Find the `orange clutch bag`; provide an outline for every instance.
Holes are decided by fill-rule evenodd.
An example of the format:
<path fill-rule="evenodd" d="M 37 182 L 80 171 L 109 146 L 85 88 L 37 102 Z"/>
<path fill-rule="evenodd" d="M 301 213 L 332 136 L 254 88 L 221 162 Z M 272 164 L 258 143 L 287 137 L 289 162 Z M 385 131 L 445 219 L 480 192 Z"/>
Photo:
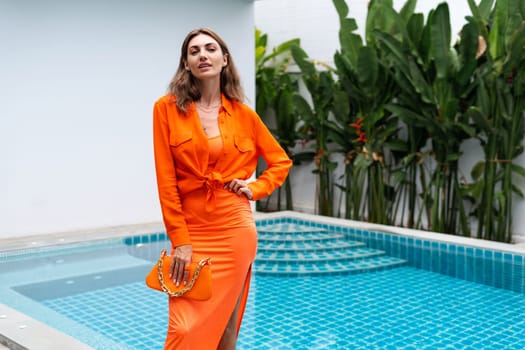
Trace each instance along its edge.
<path fill-rule="evenodd" d="M 151 288 L 165 293 L 173 297 L 183 297 L 198 300 L 206 300 L 210 298 L 212 290 L 211 268 L 210 266 L 211 262 L 210 258 L 205 258 L 197 262 L 192 262 L 189 267 L 190 279 L 186 285 L 180 284 L 178 287 L 170 277 L 169 279 L 171 260 L 170 255 L 168 257 L 164 248 L 158 261 L 151 270 L 146 277 L 146 285 Z"/>

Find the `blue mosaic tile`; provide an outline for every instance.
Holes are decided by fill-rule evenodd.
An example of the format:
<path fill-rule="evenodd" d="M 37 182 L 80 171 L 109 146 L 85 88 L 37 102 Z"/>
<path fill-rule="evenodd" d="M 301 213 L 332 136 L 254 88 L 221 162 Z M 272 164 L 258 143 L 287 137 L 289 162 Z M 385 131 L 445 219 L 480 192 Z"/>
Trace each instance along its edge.
<path fill-rule="evenodd" d="M 241 350 L 274 349 L 452 349 L 462 348 L 483 349 L 525 349 L 525 268 L 523 255 L 400 236 L 287 218 L 257 222 L 258 229 L 270 224 L 299 229 L 282 235 L 280 239 L 263 239 L 259 247 L 257 260 L 254 269 L 267 263 L 276 275 L 255 273 L 237 348 Z M 161 349 L 165 334 L 166 298 L 159 293 L 148 290 L 139 275 L 138 282 L 45 301 L 47 307 L 75 320 L 132 350 L 148 350 Z M 129 253 L 150 260 L 156 258 L 160 242 L 168 243 L 164 233 L 125 238 L 122 242 L 129 246 Z M 381 255 L 368 259 L 352 259 L 365 251 L 365 245 L 372 251 L 382 251 Z M 35 253 L 45 255 L 52 251 L 20 251 L 20 259 Z M 312 237 L 317 232 L 340 235 L 331 240 L 328 236 Z M 15 253 L 7 258 L 0 253 L 0 259 L 14 259 Z M 135 241 L 145 245 L 138 250 Z M 400 266 L 405 259 L 409 265 Z"/>
<path fill-rule="evenodd" d="M 384 252 L 377 249 L 362 247 L 363 243 L 358 244 L 352 241 L 345 240 L 346 234 L 341 234 L 342 230 L 336 230 L 334 225 L 323 225 L 319 228 L 293 223 L 272 223 L 271 225 L 258 227 L 259 236 L 258 240 L 259 246 L 254 271 L 259 274 L 272 274 L 288 276 L 310 274 L 316 275 L 325 274 L 358 273 L 376 271 L 380 269 L 391 268 L 405 264 L 404 260 L 395 257 L 395 261 L 388 257 L 383 257 Z M 385 241 L 389 241 L 391 236 L 384 236 Z"/>
<path fill-rule="evenodd" d="M 253 284 L 258 288 L 280 286 L 280 293 L 268 293 L 254 292 L 254 304 L 261 303 L 265 308 L 247 309 L 239 343 L 239 349 L 313 349 L 318 339 L 323 339 L 330 344 L 326 349 L 385 349 L 395 347 L 404 349 L 411 347 L 416 349 L 461 348 L 469 344 L 477 344 L 478 348 L 490 348 L 484 345 L 495 343 L 508 325 L 508 313 L 501 321 L 492 319 L 493 312 L 511 311 L 515 317 L 519 317 L 525 306 L 522 297 L 509 291 L 498 290 L 508 296 L 503 298 L 496 289 L 412 268 L 400 268 L 372 274 L 326 277 L 319 281 L 317 277 L 294 278 L 293 285 L 283 284 L 283 280 L 277 277 L 256 276 Z M 523 331 L 516 329 L 511 331 L 516 338 L 503 345 L 509 348 L 518 348 L 524 344 Z M 303 296 L 300 291 L 308 290 L 312 284 L 318 287 L 317 293 Z M 268 321 L 272 321 L 272 328 L 260 326 Z M 478 320 L 478 328 L 471 327 L 473 319 Z M 510 311 L 516 302 L 519 310 Z M 480 296 L 478 288 L 488 292 Z"/>
<path fill-rule="evenodd" d="M 291 240 L 296 241 L 324 241 L 329 239 L 332 240 L 342 240 L 345 236 L 339 233 L 325 232 L 321 231 L 319 232 L 311 231 L 313 232 L 289 233 L 273 233 L 265 232 L 258 235 L 258 242 L 277 241 Z"/>
<path fill-rule="evenodd" d="M 138 282 L 117 287 L 98 290 L 72 296 L 44 301 L 44 305 L 57 312 L 77 322 L 82 324 L 112 340 L 126 345 L 131 349 L 162 349 L 166 330 L 167 299 L 164 295 L 146 288 L 143 283 Z"/>

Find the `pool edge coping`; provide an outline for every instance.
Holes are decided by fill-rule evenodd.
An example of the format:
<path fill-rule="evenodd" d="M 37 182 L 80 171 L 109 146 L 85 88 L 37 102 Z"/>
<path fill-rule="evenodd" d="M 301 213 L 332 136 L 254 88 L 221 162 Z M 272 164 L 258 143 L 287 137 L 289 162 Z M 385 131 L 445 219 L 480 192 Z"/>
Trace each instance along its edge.
<path fill-rule="evenodd" d="M 59 246 L 80 243 L 90 242 L 100 240 L 124 238 L 134 236 L 145 234 L 150 234 L 156 232 L 164 232 L 165 230 L 163 223 L 153 222 L 149 223 L 127 225 L 103 227 L 80 230 L 34 235 L 7 237 L 0 238 L 1 247 L 0 252 L 17 251 L 15 250 L 38 248 L 52 246 Z"/>
<path fill-rule="evenodd" d="M 0 344 L 6 345 L 8 349 L 15 350 L 51 350 L 55 349 L 84 350 L 95 350 L 95 349 L 80 341 L 25 314 L 11 308 L 4 304 L 0 303 Z"/>
<path fill-rule="evenodd" d="M 406 228 L 386 225 L 376 224 L 340 218 L 330 217 L 294 211 L 280 211 L 271 213 L 253 212 L 254 221 L 285 218 L 298 219 L 316 223 L 341 226 L 345 227 L 375 231 L 440 242 L 453 243 L 473 247 L 503 251 L 525 255 L 525 244 L 505 243 L 481 239 Z M 145 234 L 165 232 L 164 225 L 160 222 L 151 222 L 149 223 L 103 227 L 82 230 L 68 231 L 46 234 L 10 237 L 0 238 L 1 247 L 0 252 L 15 250 L 36 248 L 50 246 L 56 246 L 115 238 L 123 238 Z"/>

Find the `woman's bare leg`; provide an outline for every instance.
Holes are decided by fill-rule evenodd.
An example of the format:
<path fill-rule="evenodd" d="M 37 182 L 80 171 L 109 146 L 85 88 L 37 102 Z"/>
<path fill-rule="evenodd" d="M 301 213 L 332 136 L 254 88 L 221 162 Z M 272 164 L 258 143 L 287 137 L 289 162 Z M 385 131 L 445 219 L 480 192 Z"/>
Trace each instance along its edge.
<path fill-rule="evenodd" d="M 238 311 L 241 299 L 244 293 L 244 288 L 239 297 L 235 307 L 229 320 L 227 324 L 224 332 L 221 339 L 217 350 L 236 350 L 237 335 L 237 331 Z"/>

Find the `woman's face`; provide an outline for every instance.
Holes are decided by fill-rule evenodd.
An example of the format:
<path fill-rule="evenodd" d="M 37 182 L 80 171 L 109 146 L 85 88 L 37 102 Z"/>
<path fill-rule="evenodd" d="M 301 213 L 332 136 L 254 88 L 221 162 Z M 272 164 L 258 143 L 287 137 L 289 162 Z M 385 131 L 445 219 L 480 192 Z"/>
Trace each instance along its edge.
<path fill-rule="evenodd" d="M 227 65 L 227 57 L 223 53 L 220 46 L 215 39 L 208 35 L 204 34 L 199 34 L 190 40 L 188 47 L 186 67 L 185 68 L 190 71 L 194 77 L 200 80 L 219 78 L 223 67 Z"/>

